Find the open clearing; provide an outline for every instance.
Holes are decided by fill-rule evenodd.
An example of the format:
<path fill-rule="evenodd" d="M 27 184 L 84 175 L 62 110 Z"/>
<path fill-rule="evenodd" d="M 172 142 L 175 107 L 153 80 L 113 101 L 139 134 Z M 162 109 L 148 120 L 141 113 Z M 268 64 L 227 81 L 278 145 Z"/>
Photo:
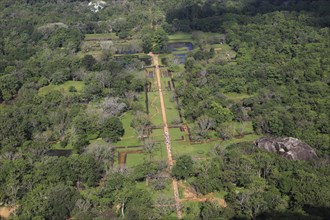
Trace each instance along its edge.
<path fill-rule="evenodd" d="M 192 37 L 191 34 L 180 32 L 178 33 L 176 33 L 168 36 L 169 38 L 169 43 L 176 42 L 190 42 L 192 41 Z"/>
<path fill-rule="evenodd" d="M 71 92 L 69 91 L 70 87 L 74 87 L 78 93 L 82 91 L 85 85 L 84 82 L 80 81 L 68 81 L 63 84 L 56 85 L 52 84 L 43 87 L 39 89 L 38 94 L 41 95 L 45 95 L 52 92 L 56 91 L 60 91 L 63 94 L 72 94 L 75 92 Z"/>

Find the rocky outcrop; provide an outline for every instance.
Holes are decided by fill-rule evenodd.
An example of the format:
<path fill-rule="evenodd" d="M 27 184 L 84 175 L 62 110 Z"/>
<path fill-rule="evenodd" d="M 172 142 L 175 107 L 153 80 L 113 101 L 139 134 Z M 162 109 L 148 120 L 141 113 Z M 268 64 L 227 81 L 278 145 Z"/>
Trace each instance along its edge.
<path fill-rule="evenodd" d="M 106 2 L 105 2 L 101 0 L 94 0 L 90 2 L 89 2 L 88 6 L 89 6 L 91 11 L 96 13 L 97 12 L 101 10 L 106 6 Z"/>
<path fill-rule="evenodd" d="M 290 137 L 282 138 L 272 138 L 267 137 L 259 139 L 255 143 L 256 147 L 263 149 L 264 149 L 270 152 L 274 152 L 287 158 L 293 160 L 311 160 L 316 159 L 318 158 L 316 153 L 315 150 L 305 143 L 301 141 L 298 139 Z"/>

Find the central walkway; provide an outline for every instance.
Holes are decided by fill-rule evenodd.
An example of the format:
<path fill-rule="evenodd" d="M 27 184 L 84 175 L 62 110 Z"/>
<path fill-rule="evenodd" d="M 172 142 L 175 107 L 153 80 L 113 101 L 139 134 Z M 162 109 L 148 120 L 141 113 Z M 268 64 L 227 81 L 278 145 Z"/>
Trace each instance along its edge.
<path fill-rule="evenodd" d="M 171 172 L 173 165 L 172 151 L 171 149 L 170 136 L 167 121 L 165 107 L 163 95 L 161 85 L 160 72 L 158 59 L 158 55 L 150 53 L 148 54 L 152 57 L 155 68 L 155 70 L 157 78 L 158 86 L 160 101 L 162 116 L 164 126 L 163 129 L 165 142 L 167 151 L 168 159 L 168 165 Z M 172 183 L 177 214 L 178 218 L 182 218 L 182 213 L 180 205 L 180 200 L 177 181 L 173 178 Z"/>

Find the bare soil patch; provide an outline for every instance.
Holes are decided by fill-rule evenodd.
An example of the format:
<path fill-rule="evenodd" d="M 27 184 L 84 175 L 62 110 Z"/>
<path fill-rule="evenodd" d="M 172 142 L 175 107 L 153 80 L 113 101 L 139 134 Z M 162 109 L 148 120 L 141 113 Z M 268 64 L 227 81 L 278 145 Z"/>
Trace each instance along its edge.
<path fill-rule="evenodd" d="M 177 184 L 184 190 L 183 193 L 184 198 L 181 199 L 181 202 L 187 202 L 191 201 L 198 202 L 213 202 L 224 208 L 228 206 L 227 205 L 224 199 L 218 198 L 214 196 L 214 193 L 210 193 L 206 195 L 200 195 L 195 192 L 192 188 L 188 187 L 181 181 Z"/>
<path fill-rule="evenodd" d="M 8 206 L 4 207 L 0 207 L 0 218 L 4 218 L 5 219 L 9 217 L 17 208 L 19 206 Z"/>

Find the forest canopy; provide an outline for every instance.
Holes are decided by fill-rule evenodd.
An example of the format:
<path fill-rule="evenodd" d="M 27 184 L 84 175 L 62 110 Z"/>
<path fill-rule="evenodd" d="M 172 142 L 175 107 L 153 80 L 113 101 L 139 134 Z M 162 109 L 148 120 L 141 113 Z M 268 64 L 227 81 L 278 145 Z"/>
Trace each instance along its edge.
<path fill-rule="evenodd" d="M 103 2 L 80 0 L 1 0 L 0 8 L 0 208 L 15 207 L 11 219 L 177 219 L 178 207 L 183 214 L 182 219 L 329 219 L 330 213 L 330 44 L 330 2 L 325 0 L 207 0 L 133 0 L 127 1 L 107 0 Z M 295 137 L 315 149 L 318 159 L 311 161 L 293 161 L 255 147 L 254 142 L 261 137 Z M 168 122 L 162 121 L 160 95 L 163 91 Z M 169 163 L 167 145 L 172 142 L 173 166 Z M 155 68 L 160 68 L 160 88 L 156 79 Z M 157 55 L 158 65 L 152 62 L 150 52 Z M 102 5 L 95 10 L 93 3 Z M 179 189 L 176 196 L 175 183 Z"/>

